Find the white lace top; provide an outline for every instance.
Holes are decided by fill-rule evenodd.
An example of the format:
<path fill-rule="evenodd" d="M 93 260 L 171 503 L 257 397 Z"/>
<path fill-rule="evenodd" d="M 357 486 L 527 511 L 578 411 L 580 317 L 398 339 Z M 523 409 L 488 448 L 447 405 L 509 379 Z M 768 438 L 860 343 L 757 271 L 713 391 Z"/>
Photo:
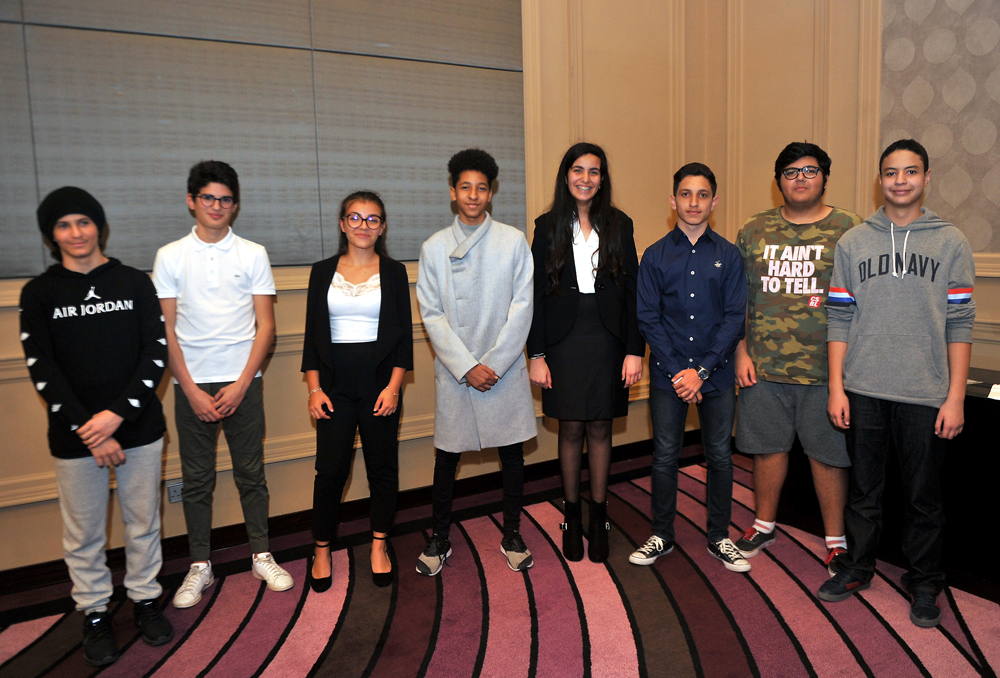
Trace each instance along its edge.
<path fill-rule="evenodd" d="M 332 343 L 358 343 L 371 342 L 377 340 L 379 314 L 381 305 L 381 294 L 380 275 L 376 274 L 364 282 L 356 285 L 347 281 L 340 273 L 336 271 L 328 292 L 328 304 Z"/>

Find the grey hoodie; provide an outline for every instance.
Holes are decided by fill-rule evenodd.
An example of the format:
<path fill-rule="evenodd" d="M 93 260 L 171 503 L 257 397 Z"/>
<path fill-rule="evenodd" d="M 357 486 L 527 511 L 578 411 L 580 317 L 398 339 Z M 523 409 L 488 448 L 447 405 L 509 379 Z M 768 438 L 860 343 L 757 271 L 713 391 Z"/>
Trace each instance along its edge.
<path fill-rule="evenodd" d="M 840 238 L 836 247 L 832 280 L 827 302 L 828 318 L 828 341 L 848 342 L 844 368 L 844 390 L 879 399 L 940 407 L 946 399 L 949 388 L 948 343 L 971 343 L 976 304 L 971 299 L 975 276 L 973 254 L 965 237 L 956 227 L 924 208 L 920 217 L 904 228 L 893 225 L 882 208 Z"/>

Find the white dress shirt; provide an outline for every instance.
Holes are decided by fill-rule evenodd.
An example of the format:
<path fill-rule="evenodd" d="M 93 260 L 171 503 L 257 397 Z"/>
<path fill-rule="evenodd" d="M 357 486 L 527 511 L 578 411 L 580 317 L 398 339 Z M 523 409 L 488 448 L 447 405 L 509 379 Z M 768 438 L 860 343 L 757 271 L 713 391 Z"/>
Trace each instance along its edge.
<path fill-rule="evenodd" d="M 598 262 L 599 236 L 596 229 L 592 229 L 589 237 L 584 239 L 578 220 L 573 221 L 573 252 L 578 289 L 581 294 L 593 294 L 595 290 L 594 284 Z"/>

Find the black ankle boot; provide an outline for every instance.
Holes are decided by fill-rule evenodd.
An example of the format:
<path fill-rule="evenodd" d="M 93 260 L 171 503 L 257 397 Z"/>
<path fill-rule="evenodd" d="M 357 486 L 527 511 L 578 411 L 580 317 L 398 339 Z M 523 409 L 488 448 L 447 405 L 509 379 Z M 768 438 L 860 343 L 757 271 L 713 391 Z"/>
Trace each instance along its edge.
<path fill-rule="evenodd" d="M 562 546 L 563 554 L 567 561 L 577 562 L 582 560 L 584 554 L 582 534 L 581 504 L 579 500 L 575 502 L 564 501 L 565 522 L 560 525 L 563 531 Z"/>
<path fill-rule="evenodd" d="M 607 520 L 607 502 L 596 503 L 590 500 L 589 531 L 589 538 L 588 557 L 593 562 L 603 562 L 607 560 L 609 554 L 608 533 L 610 526 Z"/>

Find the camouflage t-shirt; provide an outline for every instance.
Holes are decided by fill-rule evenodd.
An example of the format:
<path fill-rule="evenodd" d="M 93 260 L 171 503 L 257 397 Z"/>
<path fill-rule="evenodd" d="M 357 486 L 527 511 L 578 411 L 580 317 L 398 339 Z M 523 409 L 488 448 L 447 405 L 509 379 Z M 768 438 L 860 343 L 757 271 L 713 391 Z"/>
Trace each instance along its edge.
<path fill-rule="evenodd" d="M 780 207 L 761 212 L 747 220 L 739 234 L 736 243 L 744 259 L 748 283 L 747 347 L 758 377 L 768 381 L 797 384 L 825 384 L 827 380 L 827 323 L 825 303 L 832 273 L 836 242 L 847 230 L 863 221 L 857 214 L 836 208 L 824 219 L 812 224 L 793 224 L 782 217 Z"/>

